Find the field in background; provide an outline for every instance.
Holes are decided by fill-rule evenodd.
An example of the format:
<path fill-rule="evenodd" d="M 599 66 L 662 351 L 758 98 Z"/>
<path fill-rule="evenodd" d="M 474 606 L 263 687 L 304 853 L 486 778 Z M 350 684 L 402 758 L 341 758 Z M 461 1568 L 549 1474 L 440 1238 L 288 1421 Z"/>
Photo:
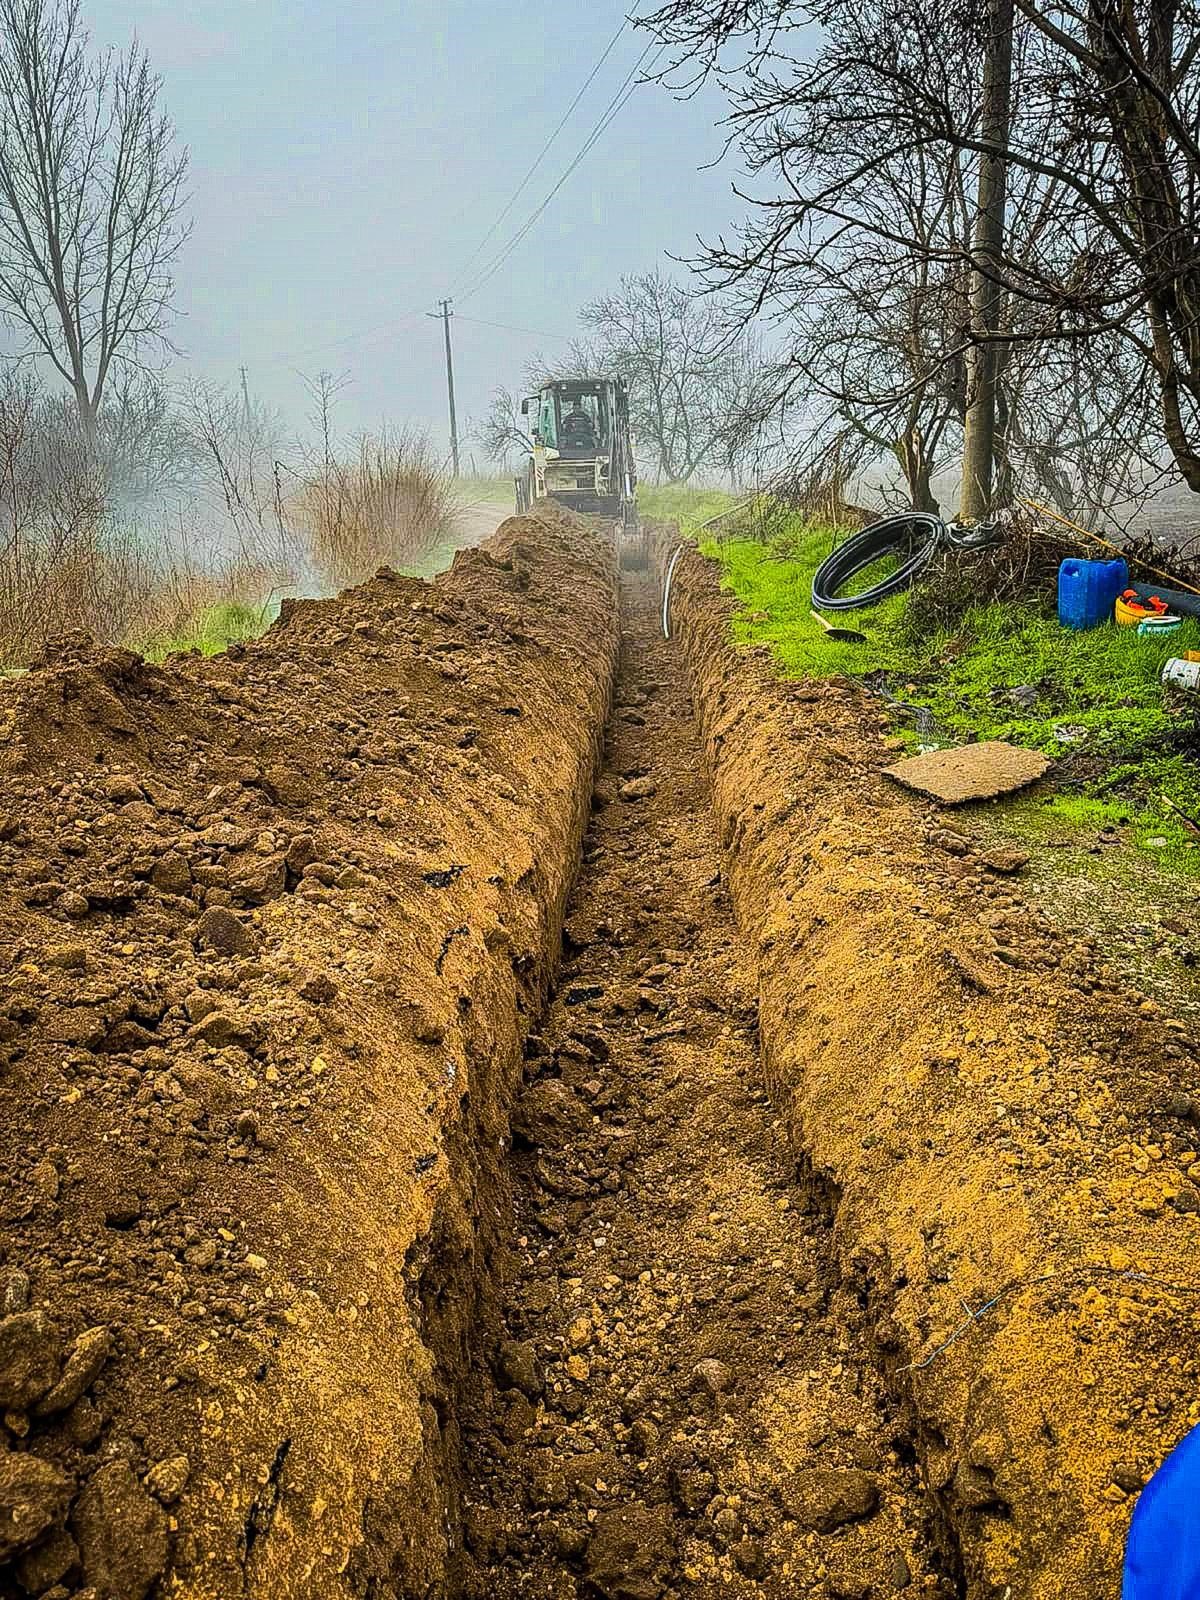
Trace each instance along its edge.
<path fill-rule="evenodd" d="M 499 473 L 491 475 L 474 474 L 460 477 L 455 481 L 462 500 L 467 504 L 481 502 L 489 504 L 502 502 L 511 511 L 515 501 L 514 475 L 510 473 Z"/>
<path fill-rule="evenodd" d="M 8 526 L 0 536 L 0 670 L 18 670 L 36 658 L 47 640 L 72 630 L 84 630 L 101 644 L 130 646 L 157 660 L 179 649 L 212 653 L 264 631 L 284 594 L 328 594 L 363 580 L 384 564 L 411 571 L 437 570 L 449 560 L 458 539 L 459 492 L 419 435 L 403 433 L 362 438 L 349 456 L 330 455 L 304 473 L 293 473 L 284 493 L 280 472 L 212 433 L 202 438 L 196 484 L 188 486 L 187 513 L 116 508 L 100 473 L 80 457 L 44 462 L 33 456 L 26 432 L 6 424 L 0 402 L 0 496 Z"/>
<path fill-rule="evenodd" d="M 699 535 L 705 522 L 728 511 L 738 503 L 738 497 L 726 490 L 715 488 L 703 488 L 686 485 L 650 485 L 642 483 L 637 487 L 637 503 L 640 514 L 645 517 L 678 521 L 682 533 L 690 536 Z"/>

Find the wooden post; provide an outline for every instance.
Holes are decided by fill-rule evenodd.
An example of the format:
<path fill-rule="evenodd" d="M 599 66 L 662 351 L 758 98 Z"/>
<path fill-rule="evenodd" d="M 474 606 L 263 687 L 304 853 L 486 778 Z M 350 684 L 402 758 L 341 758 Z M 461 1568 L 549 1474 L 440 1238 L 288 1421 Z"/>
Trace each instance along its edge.
<path fill-rule="evenodd" d="M 450 438 L 454 478 L 458 478 L 460 474 L 459 444 L 457 428 L 450 323 L 452 301 L 444 299 L 440 302 L 443 321 L 449 409 Z"/>

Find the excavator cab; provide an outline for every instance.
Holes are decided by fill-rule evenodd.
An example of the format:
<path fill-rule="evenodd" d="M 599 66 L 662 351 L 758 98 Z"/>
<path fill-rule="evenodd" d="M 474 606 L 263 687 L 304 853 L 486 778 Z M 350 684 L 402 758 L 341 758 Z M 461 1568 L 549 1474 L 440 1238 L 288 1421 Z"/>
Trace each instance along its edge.
<path fill-rule="evenodd" d="M 618 519 L 628 532 L 637 529 L 636 478 L 629 421 L 627 388 L 622 378 L 586 378 L 552 381 L 523 401 L 521 410 L 533 449 L 516 484 L 517 510 L 522 511 L 550 497 L 579 512 Z"/>

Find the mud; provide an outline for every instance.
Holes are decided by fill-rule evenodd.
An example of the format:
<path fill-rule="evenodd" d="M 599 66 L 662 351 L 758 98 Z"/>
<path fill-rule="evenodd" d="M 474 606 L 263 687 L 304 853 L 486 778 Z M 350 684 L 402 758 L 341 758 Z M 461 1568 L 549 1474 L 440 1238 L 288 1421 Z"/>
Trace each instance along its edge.
<path fill-rule="evenodd" d="M 466 553 L 432 586 L 386 574 L 332 601 L 291 604 L 265 639 L 212 660 L 176 659 L 161 668 L 72 639 L 0 698 L 0 1163 L 4 1230 L 0 1285 L 0 1593 L 138 1600 L 150 1591 L 200 1597 L 444 1593 L 458 1549 L 456 1402 L 487 1307 L 491 1259 L 505 1212 L 507 1113 L 528 1025 L 542 1007 L 586 816 L 616 645 L 613 556 L 600 537 L 552 514 L 508 522 L 485 551 Z"/>
<path fill-rule="evenodd" d="M 466 1596 L 542 1600 L 656 1600 L 665 1596 L 776 1597 L 954 1593 L 940 1571 L 905 1423 L 873 1365 L 864 1310 L 838 1268 L 824 1207 L 794 1160 L 762 1086 L 757 1055 L 756 976 L 734 928 L 688 692 L 686 662 L 659 632 L 657 587 L 628 574 L 617 702 L 582 870 L 569 907 L 561 981 L 544 1024 L 530 1044 L 528 1084 L 514 1115 L 515 1248 L 510 1262 L 505 1324 L 467 1412 Z"/>
<path fill-rule="evenodd" d="M 1124 1538 L 1136 1492 L 1199 1414 L 1196 1347 L 1200 1321 L 1200 1193 L 1196 1045 L 1189 1031 L 1106 969 L 1094 939 L 1066 937 L 1020 889 L 1021 855 L 972 838 L 961 820 L 903 796 L 881 777 L 890 759 L 879 709 L 850 686 L 782 683 L 765 657 L 729 644 L 729 604 L 708 564 L 691 552 L 676 567 L 672 621 L 691 669 L 738 924 L 758 962 L 765 1075 L 795 1151 L 804 1153 L 827 1200 L 844 1285 L 856 1288 L 885 1380 L 908 1418 L 943 1553 L 969 1596 L 1096 1597 L 1117 1593 Z"/>

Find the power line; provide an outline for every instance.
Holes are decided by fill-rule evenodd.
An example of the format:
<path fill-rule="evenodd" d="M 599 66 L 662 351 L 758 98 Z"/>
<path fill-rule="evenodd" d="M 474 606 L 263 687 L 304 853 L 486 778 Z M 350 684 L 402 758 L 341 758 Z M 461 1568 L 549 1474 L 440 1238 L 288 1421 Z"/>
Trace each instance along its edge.
<path fill-rule="evenodd" d="M 338 348 L 374 334 L 393 330 L 415 321 L 427 314 L 422 309 L 414 309 L 395 316 L 386 321 L 320 344 L 286 357 L 277 357 L 265 362 L 257 363 L 258 369 L 288 366 L 329 349 Z"/>
<path fill-rule="evenodd" d="M 480 318 L 461 313 L 455 313 L 460 320 L 496 329 L 566 342 L 571 342 L 571 336 L 545 330 L 538 330 Z"/>
<path fill-rule="evenodd" d="M 504 207 L 464 264 L 458 280 L 459 285 L 469 276 L 470 270 L 500 226 L 508 216 L 547 155 L 628 26 L 628 19 L 624 19 L 612 37 L 559 122 L 546 140 L 538 154 Z"/>
<path fill-rule="evenodd" d="M 638 75 L 653 46 L 649 43 L 607 104 L 580 149 L 540 205 L 458 297 L 459 301 L 478 292 L 494 275 L 540 219 L 552 201 L 631 98 L 639 84 Z M 510 213 L 626 29 L 626 20 L 611 39 L 512 196 L 464 265 L 459 282 Z M 394 330 L 430 314 L 419 307 L 385 321 L 309 348 L 288 357 L 278 357 L 258 365 L 259 370 L 293 365 L 311 355 L 338 348 L 378 333 Z M 523 328 L 457 313 L 461 319 L 490 327 L 570 343 L 569 336 L 548 331 Z M 661 45 L 651 65 L 651 70 L 666 48 Z"/>
<path fill-rule="evenodd" d="M 648 44 L 606 107 L 583 145 L 546 197 L 501 250 L 457 297 L 460 302 L 471 297 L 490 280 L 536 224 L 561 189 L 623 108 L 639 85 L 638 75 L 653 46 Z M 651 71 L 666 48 L 661 45 L 651 64 Z"/>
<path fill-rule="evenodd" d="M 547 196 L 500 252 L 465 289 L 459 298 L 464 299 L 471 297 L 490 280 L 537 223 L 555 197 L 626 104 L 638 85 L 638 74 L 652 46 L 648 44 L 608 104 L 583 145 Z M 656 61 L 666 47 L 660 47 Z"/>

